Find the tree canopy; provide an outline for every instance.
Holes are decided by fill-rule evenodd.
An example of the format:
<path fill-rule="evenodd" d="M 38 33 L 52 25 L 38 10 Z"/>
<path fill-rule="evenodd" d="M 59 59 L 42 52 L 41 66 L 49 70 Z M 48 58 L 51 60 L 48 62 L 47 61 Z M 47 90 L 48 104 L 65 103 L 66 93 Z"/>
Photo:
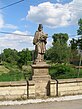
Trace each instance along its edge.
<path fill-rule="evenodd" d="M 4 49 L 2 54 L 1 52 L 0 58 L 3 58 L 1 60 L 12 64 L 16 64 L 21 67 L 23 65 L 27 65 L 28 63 L 28 61 L 32 61 L 32 51 L 30 51 L 30 50 L 26 48 L 27 49 L 23 49 L 23 50 L 18 52 L 18 51 L 14 49 L 8 48 L 9 49 Z"/>
<path fill-rule="evenodd" d="M 48 58 L 49 58 L 53 61 L 51 62 L 56 62 L 60 63 L 67 62 L 69 57 L 69 49 L 67 45 L 68 38 L 68 34 L 64 33 L 58 33 L 60 34 L 55 34 L 52 36 L 53 40 L 53 44 L 52 42 L 53 46 L 54 47 L 52 47 L 46 52 L 50 53 L 48 54 Z"/>
<path fill-rule="evenodd" d="M 80 18 L 78 22 L 79 29 L 77 30 L 77 34 L 80 35 L 82 35 L 82 19 Z"/>

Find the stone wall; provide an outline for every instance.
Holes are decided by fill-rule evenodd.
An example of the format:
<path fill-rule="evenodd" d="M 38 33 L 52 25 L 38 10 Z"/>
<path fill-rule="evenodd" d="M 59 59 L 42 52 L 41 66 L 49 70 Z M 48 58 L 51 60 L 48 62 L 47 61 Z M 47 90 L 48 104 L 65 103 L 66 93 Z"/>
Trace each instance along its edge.
<path fill-rule="evenodd" d="M 82 79 L 76 78 L 78 79 L 63 79 L 55 80 L 51 81 L 50 86 L 50 87 L 51 91 L 50 89 L 51 96 L 59 96 L 72 95 L 82 94 Z"/>
<path fill-rule="evenodd" d="M 5 99 L 3 100 L 12 99 L 12 100 L 19 99 L 17 100 L 24 99 L 33 98 L 37 98 L 36 95 L 36 90 L 35 81 L 31 81 L 27 82 L 25 81 L 21 81 L 23 82 L 0 82 L 0 100 L 1 100 Z M 52 80 L 49 82 L 50 86 L 49 88 L 50 92 L 48 93 L 51 93 L 47 96 L 54 96 L 52 97 L 58 96 L 73 95 L 82 94 L 82 79 L 76 78 L 78 79 L 64 79 Z M 47 93 L 46 90 L 45 93 Z"/>
<path fill-rule="evenodd" d="M 35 92 L 35 82 L 31 81 L 29 81 L 28 84 L 28 92 L 27 97 L 30 98 L 36 98 L 35 95 L 36 97 Z"/>
<path fill-rule="evenodd" d="M 25 82 L 0 82 L 0 100 L 1 100 L 5 99 L 3 100 L 12 99 L 12 100 L 19 99 L 25 99 L 27 96 L 27 83 Z"/>

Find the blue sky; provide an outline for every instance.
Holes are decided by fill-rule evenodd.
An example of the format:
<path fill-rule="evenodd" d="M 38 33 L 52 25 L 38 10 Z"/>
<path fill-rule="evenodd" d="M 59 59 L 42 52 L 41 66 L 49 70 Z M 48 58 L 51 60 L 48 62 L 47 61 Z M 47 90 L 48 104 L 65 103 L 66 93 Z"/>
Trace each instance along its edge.
<path fill-rule="evenodd" d="M 0 10 L 0 31 L 10 32 L 19 34 L 30 35 L 34 35 L 34 34 L 37 29 L 39 23 L 42 23 L 44 28 L 43 31 L 49 35 L 47 46 L 48 49 L 52 44 L 52 37 L 49 36 L 51 36 L 55 33 L 68 33 L 69 35 L 69 39 L 73 38 L 71 37 L 76 37 L 77 33 L 78 25 L 77 26 L 78 19 L 82 18 L 82 0 L 24 0 L 24 1 L 7 8 Z M 34 36 L 23 36 L 19 35 L 3 34 L 0 33 L 0 51 L 4 49 L 5 48 L 10 48 L 14 49 L 21 50 L 25 48 L 34 49 L 34 47 L 32 43 L 33 37 Z M 15 2 L 19 1 L 21 0 L 13 0 L 15 1 L 9 0 L 0 0 L 0 8 L 1 8 Z M 74 35 L 76 36 L 71 36 Z"/>

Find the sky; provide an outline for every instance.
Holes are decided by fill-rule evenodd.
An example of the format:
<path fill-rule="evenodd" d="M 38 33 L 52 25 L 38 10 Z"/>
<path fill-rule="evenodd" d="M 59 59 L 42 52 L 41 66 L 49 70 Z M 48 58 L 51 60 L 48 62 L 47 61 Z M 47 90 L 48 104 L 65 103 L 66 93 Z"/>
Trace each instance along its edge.
<path fill-rule="evenodd" d="M 26 48 L 33 50 L 34 49 L 33 40 L 34 35 L 37 30 L 38 26 L 38 24 L 43 24 L 43 31 L 48 34 L 47 45 L 46 44 L 47 48 L 48 48 L 52 46 L 52 35 L 55 33 L 66 33 L 69 35 L 69 39 L 77 37 L 78 21 L 81 17 L 82 19 L 82 0 L 22 0 L 0 0 L 0 46 L 0 52 L 7 48 L 15 49 L 19 51 Z M 2 7 L 7 6 L 18 1 L 22 1 L 21 2 L 5 8 Z M 7 34 L 1 33 L 1 32 L 6 32 L 13 33 L 15 34 Z M 21 35 L 16 35 L 16 34 L 20 34 Z"/>

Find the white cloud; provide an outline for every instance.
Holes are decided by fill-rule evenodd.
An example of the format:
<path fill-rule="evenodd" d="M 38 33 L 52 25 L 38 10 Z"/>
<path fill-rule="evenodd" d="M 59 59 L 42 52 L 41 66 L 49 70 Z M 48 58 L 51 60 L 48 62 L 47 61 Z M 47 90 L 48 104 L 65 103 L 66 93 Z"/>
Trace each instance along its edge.
<path fill-rule="evenodd" d="M 49 27 L 53 28 L 65 26 L 76 24 L 79 18 L 82 18 L 82 13 L 81 15 L 82 7 L 82 0 L 73 0 L 72 2 L 64 4 L 56 3 L 56 4 L 48 2 L 46 2 L 42 3 L 37 6 L 30 6 L 30 10 L 28 12 L 27 19 L 28 19 L 37 23 L 41 23 Z"/>
<path fill-rule="evenodd" d="M 3 17 L 0 13 L 0 28 L 3 28 L 4 22 Z"/>
<path fill-rule="evenodd" d="M 13 29 L 17 29 L 19 28 L 15 25 L 9 24 L 5 24 L 3 17 L 2 13 L 1 15 L 0 13 L 0 30 L 2 28 Z"/>
<path fill-rule="evenodd" d="M 52 36 L 50 39 L 50 36 L 47 40 L 47 44 L 46 47 L 47 49 L 51 47 L 52 47 L 52 43 L 53 41 Z"/>
<path fill-rule="evenodd" d="M 12 29 L 18 29 L 18 27 L 16 25 L 8 24 L 5 23 L 2 12 L 0 10 L 0 30 L 1 28 Z"/>
<path fill-rule="evenodd" d="M 73 0 L 70 4 L 69 2 L 69 7 L 71 12 L 72 18 L 71 17 L 72 23 L 77 23 L 78 21 L 78 19 L 82 18 L 82 13 L 81 15 L 82 9 L 82 0 Z"/>
<path fill-rule="evenodd" d="M 28 49 L 32 50 L 36 47 L 33 45 L 33 38 L 35 37 L 27 35 L 29 33 L 27 32 L 23 32 L 16 30 L 18 31 L 12 32 L 16 34 L 14 35 L 14 34 L 9 35 L 8 33 L 8 35 L 0 36 L 0 50 L 2 50 L 6 48 L 8 48 L 15 49 L 19 51 L 25 48 L 30 48 Z M 47 41 L 46 49 L 47 48 L 48 48 L 52 46 L 52 38 L 48 38 Z M 18 34 L 19 34 L 21 35 L 15 35 Z"/>
<path fill-rule="evenodd" d="M 15 34 L 8 35 L 0 36 L 0 49 L 9 48 L 20 50 L 23 50 L 21 49 L 26 48 L 33 49 L 33 44 L 32 43 L 33 37 L 32 36 L 28 36 L 27 33 L 29 32 L 14 31 L 16 32 L 12 32 L 16 34 L 22 34 L 20 35 L 13 35 Z M 27 36 L 26 37 L 26 35 L 27 35 Z"/>
<path fill-rule="evenodd" d="M 9 24 L 4 24 L 3 28 L 4 26 L 4 28 L 13 29 L 17 29 L 19 28 L 15 25 Z"/>

